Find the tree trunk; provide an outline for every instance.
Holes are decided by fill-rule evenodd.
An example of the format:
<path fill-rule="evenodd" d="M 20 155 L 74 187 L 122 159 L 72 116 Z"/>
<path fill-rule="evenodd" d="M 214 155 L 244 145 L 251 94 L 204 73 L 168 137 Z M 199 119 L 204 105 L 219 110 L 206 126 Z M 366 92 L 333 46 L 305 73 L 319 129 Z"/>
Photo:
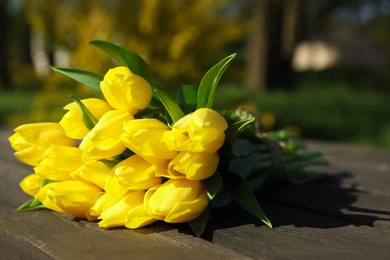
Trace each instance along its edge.
<path fill-rule="evenodd" d="M 5 0 L 0 0 L 0 89 L 8 90 L 11 89 L 11 84 L 10 80 L 8 67 L 7 42 L 8 42 L 7 37 L 7 26 L 8 18 L 6 10 L 7 1 Z"/>
<path fill-rule="evenodd" d="M 248 46 L 248 63 L 246 80 L 246 84 L 249 89 L 256 90 L 268 88 L 277 88 L 290 89 L 292 86 L 292 73 L 291 64 L 294 48 L 297 41 L 296 35 L 299 21 L 300 0 L 264 0 L 262 1 L 255 1 L 254 16 L 254 28 Z"/>
<path fill-rule="evenodd" d="M 268 51 L 267 53 L 268 45 L 268 9 L 270 0 L 264 0 L 262 1 L 255 1 L 254 13 L 253 22 L 253 31 L 250 37 L 248 44 L 247 60 L 246 79 L 246 86 L 251 90 L 255 90 L 262 89 L 266 88 L 267 82 L 267 69 Z"/>

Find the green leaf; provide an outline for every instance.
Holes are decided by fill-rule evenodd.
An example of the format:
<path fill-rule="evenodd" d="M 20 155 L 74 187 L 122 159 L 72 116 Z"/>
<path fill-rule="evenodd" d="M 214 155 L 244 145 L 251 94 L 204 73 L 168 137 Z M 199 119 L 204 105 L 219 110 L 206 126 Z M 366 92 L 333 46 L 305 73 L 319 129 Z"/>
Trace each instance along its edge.
<path fill-rule="evenodd" d="M 95 91 L 96 91 L 101 94 L 100 83 L 103 79 L 103 75 L 96 73 L 93 72 L 76 69 L 69 68 L 51 67 L 52 70 L 59 73 L 69 77 L 70 78 L 76 81 L 89 87 Z"/>
<path fill-rule="evenodd" d="M 184 113 L 183 112 L 180 108 L 176 102 L 176 100 L 170 96 L 165 94 L 165 93 L 158 91 L 160 90 L 155 89 L 155 92 L 159 98 L 170 116 L 173 121 L 174 122 L 178 121 L 180 118 L 184 117 Z"/>
<path fill-rule="evenodd" d="M 180 89 L 179 90 L 179 97 L 178 99 L 179 105 L 183 110 L 186 114 L 195 111 L 197 102 L 197 90 L 195 86 L 191 85 L 182 85 Z"/>
<path fill-rule="evenodd" d="M 82 102 L 78 99 L 74 97 L 71 97 L 77 104 L 79 107 L 82 113 L 83 121 L 86 127 L 90 130 L 95 126 L 98 121 L 94 116 Z"/>
<path fill-rule="evenodd" d="M 272 222 L 268 219 L 258 203 L 250 187 L 237 175 L 231 173 L 231 179 L 229 182 L 229 186 L 227 187 L 228 191 L 232 197 L 243 209 L 257 217 L 264 223 L 268 226 L 272 228 Z"/>
<path fill-rule="evenodd" d="M 234 123 L 230 125 L 226 131 L 226 140 L 232 144 L 233 144 L 238 136 L 247 129 L 251 126 L 251 124 L 255 122 L 255 117 L 248 117 L 250 118 L 243 119 Z"/>
<path fill-rule="evenodd" d="M 223 207 L 228 205 L 231 203 L 232 199 L 229 193 L 227 193 L 224 189 L 224 187 L 222 187 L 221 191 L 217 193 L 215 197 L 210 201 L 209 205 L 212 207 Z"/>
<path fill-rule="evenodd" d="M 156 80 L 151 71 L 148 65 L 143 58 L 136 53 L 132 51 L 112 43 L 100 40 L 94 40 L 89 42 L 91 44 L 97 47 L 107 53 L 123 65 L 125 65 L 134 73 L 142 77 L 146 80 L 151 84 L 157 84 Z"/>
<path fill-rule="evenodd" d="M 287 163 L 285 169 L 286 167 L 287 172 L 291 172 L 296 171 L 303 168 L 310 166 L 328 165 L 329 164 L 327 160 L 322 158 L 318 158 L 320 159 L 312 160 L 299 160 L 295 162 L 292 162 L 288 164 Z"/>
<path fill-rule="evenodd" d="M 21 212 L 26 211 L 34 210 L 37 209 L 41 209 L 45 208 L 43 204 L 37 199 L 34 198 L 29 200 L 17 208 L 16 210 Z"/>
<path fill-rule="evenodd" d="M 251 145 L 249 141 L 249 140 L 241 138 L 239 139 L 237 139 L 233 144 L 231 150 L 232 154 L 237 157 L 241 157 L 245 156 L 249 154 L 251 149 Z"/>
<path fill-rule="evenodd" d="M 217 171 L 210 177 L 202 181 L 205 188 L 207 194 L 210 200 L 213 200 L 217 193 L 221 190 L 223 182 L 221 177 L 218 171 Z"/>
<path fill-rule="evenodd" d="M 188 223 L 195 234 L 199 237 L 203 234 L 209 218 L 210 218 L 210 212 L 208 208 L 206 208 L 200 216 L 193 220 L 188 222 Z"/>
<path fill-rule="evenodd" d="M 108 168 L 112 169 L 118 162 L 114 161 L 116 160 L 100 159 L 102 160 L 98 160 L 101 162 Z"/>
<path fill-rule="evenodd" d="M 172 93 L 166 89 L 159 85 L 159 84 L 152 73 L 148 65 L 144 59 L 139 55 L 135 52 L 112 43 L 100 40 L 94 40 L 89 42 L 89 43 L 102 50 L 111 56 L 123 65 L 127 66 L 132 72 L 140 76 L 146 80 L 152 86 L 153 90 L 157 89 L 162 92 L 173 97 Z"/>
<path fill-rule="evenodd" d="M 44 209 L 45 207 L 38 199 L 34 198 L 29 200 L 20 206 L 15 210 L 20 211 L 28 211 L 38 209 Z M 54 181 L 48 179 L 44 179 L 41 184 L 40 188 Z"/>
<path fill-rule="evenodd" d="M 244 157 L 235 157 L 230 160 L 229 165 L 229 171 L 236 174 L 241 176 L 244 180 L 250 176 L 258 174 L 257 170 L 260 165 L 269 166 L 271 165 L 272 161 L 271 155 L 268 153 L 263 154 L 257 153 L 253 153 L 253 152 Z"/>
<path fill-rule="evenodd" d="M 266 182 L 269 177 L 270 171 L 269 170 L 262 172 L 261 175 L 258 171 L 258 174 L 253 175 L 247 182 L 251 190 L 257 190 L 261 188 Z"/>
<path fill-rule="evenodd" d="M 39 187 L 41 188 L 50 183 L 54 181 L 48 179 L 44 179 L 42 182 L 41 186 Z"/>
<path fill-rule="evenodd" d="M 197 100 L 197 109 L 206 107 L 207 108 L 213 108 L 215 92 L 220 79 L 227 68 L 233 59 L 237 54 L 233 54 L 226 57 L 219 62 L 206 72 L 201 81 L 198 89 Z"/>

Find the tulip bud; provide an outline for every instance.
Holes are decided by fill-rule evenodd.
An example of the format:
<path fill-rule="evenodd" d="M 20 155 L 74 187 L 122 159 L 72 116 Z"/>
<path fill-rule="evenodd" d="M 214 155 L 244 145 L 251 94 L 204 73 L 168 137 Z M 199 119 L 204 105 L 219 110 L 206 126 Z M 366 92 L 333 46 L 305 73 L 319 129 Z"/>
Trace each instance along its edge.
<path fill-rule="evenodd" d="M 126 148 L 120 140 L 120 137 L 123 132 L 123 123 L 134 119 L 132 115 L 128 113 L 124 113 L 116 110 L 112 110 L 103 115 L 102 117 L 95 126 L 86 136 L 81 143 L 79 147 L 83 151 L 85 159 L 100 159 L 111 158 L 122 153 Z"/>
<path fill-rule="evenodd" d="M 170 179 L 161 185 L 155 186 L 147 191 L 145 197 L 145 207 L 150 216 L 158 220 L 163 220 L 169 223 L 177 223 L 186 222 L 194 219 L 200 215 L 204 211 L 207 206 L 209 201 L 201 182 L 182 179 Z"/>
<path fill-rule="evenodd" d="M 97 217 L 104 211 L 121 200 L 123 198 L 124 194 L 116 194 L 104 193 L 103 195 L 99 197 L 93 206 L 90 210 L 90 214 Z"/>
<path fill-rule="evenodd" d="M 30 196 L 33 197 L 38 193 L 44 179 L 40 176 L 36 174 L 29 174 L 31 175 L 27 175 L 19 184 L 19 185 L 24 192 Z"/>
<path fill-rule="evenodd" d="M 76 102 L 72 102 L 63 108 L 69 111 L 64 115 L 59 123 L 63 128 L 65 130 L 65 134 L 70 137 L 76 139 L 82 139 L 88 134 L 89 130 L 85 125 L 83 121 L 82 113 L 79 107 Z M 86 107 L 93 115 L 96 119 L 100 119 L 104 114 L 112 109 L 107 102 L 97 98 L 89 98 L 81 100 L 81 101 Z"/>
<path fill-rule="evenodd" d="M 44 159 L 39 165 L 34 168 L 35 173 L 47 179 L 57 181 L 68 180 L 72 179 L 70 173 L 82 166 L 81 154 L 81 150 L 75 147 L 57 146 L 52 146 L 45 152 Z"/>
<path fill-rule="evenodd" d="M 33 123 L 31 124 L 25 124 L 18 127 L 14 130 L 16 132 L 9 139 L 12 147 L 15 151 L 15 157 L 24 163 L 32 166 L 36 166 L 44 159 L 44 155 L 47 149 L 53 145 L 68 146 L 76 146 L 76 141 L 66 136 L 61 126 L 57 123 Z"/>
<path fill-rule="evenodd" d="M 113 193 L 115 192 L 115 188 L 110 184 L 116 181 L 121 185 L 128 190 L 146 190 L 152 187 L 161 183 L 162 179 L 161 177 L 156 177 L 155 170 L 156 172 L 156 166 L 151 164 L 143 159 L 137 155 L 132 155 L 132 156 L 122 161 L 115 166 L 111 171 L 110 178 L 107 182 L 106 191 Z M 112 180 L 113 177 L 116 180 Z"/>
<path fill-rule="evenodd" d="M 153 163 L 159 160 L 163 160 L 172 159 L 176 155 L 177 151 L 170 151 L 166 145 L 160 141 L 164 133 L 168 130 L 168 126 L 158 120 L 154 119 L 135 119 L 137 120 L 128 121 L 124 123 L 124 133 L 121 137 L 121 139 L 126 146 L 135 153 L 139 155 L 146 160 Z"/>
<path fill-rule="evenodd" d="M 219 113 L 214 110 L 206 108 L 201 108 L 192 113 L 187 115 L 179 120 L 173 125 L 172 130 L 165 133 L 162 140 L 167 145 L 170 150 L 214 153 L 221 147 L 224 141 L 225 137 L 224 131 L 227 129 L 228 125 L 226 121 Z"/>
<path fill-rule="evenodd" d="M 148 82 L 141 77 L 137 75 L 132 73 L 127 67 L 121 66 L 109 70 L 105 75 L 103 81 L 99 84 L 104 96 L 109 104 L 114 108 L 122 112 L 128 112 L 132 114 L 136 114 L 138 110 L 143 109 L 148 105 L 151 100 L 152 96 L 152 90 Z"/>
<path fill-rule="evenodd" d="M 217 153 L 196 153 L 184 152 L 180 152 L 169 162 L 168 168 L 167 175 L 163 175 L 163 177 L 179 179 L 182 178 L 186 178 L 190 180 L 202 180 L 208 178 L 214 174 L 218 167 L 219 161 L 219 157 Z"/>
<path fill-rule="evenodd" d="M 87 182 L 79 180 L 68 180 L 66 181 L 50 183 L 41 188 L 35 198 L 42 202 L 45 207 L 55 211 L 72 215 L 81 218 L 86 218 L 90 220 L 94 219 L 89 213 L 91 208 L 99 197 L 104 193 L 96 186 Z"/>
<path fill-rule="evenodd" d="M 145 225 L 155 221 L 155 220 L 146 213 L 146 209 L 142 211 L 145 191 L 133 191 L 127 193 L 123 195 L 121 199 L 112 205 L 105 209 L 103 211 L 98 218 L 102 220 L 99 224 L 99 227 L 107 228 L 112 227 L 121 226 L 125 226 L 127 221 L 132 224 L 128 224 L 129 228 L 136 220 L 140 226 L 141 224 Z M 129 213 L 134 209 L 138 209 L 132 213 L 131 217 L 128 221 Z M 139 219 L 144 219 L 140 222 Z"/>
<path fill-rule="evenodd" d="M 111 169 L 104 164 L 103 162 L 95 160 L 90 160 L 85 162 L 84 162 L 81 167 L 80 167 L 71 173 L 72 178 L 75 179 L 82 179 L 89 182 L 94 184 L 100 188 L 103 189 L 105 185 L 107 179 L 110 173 Z"/>

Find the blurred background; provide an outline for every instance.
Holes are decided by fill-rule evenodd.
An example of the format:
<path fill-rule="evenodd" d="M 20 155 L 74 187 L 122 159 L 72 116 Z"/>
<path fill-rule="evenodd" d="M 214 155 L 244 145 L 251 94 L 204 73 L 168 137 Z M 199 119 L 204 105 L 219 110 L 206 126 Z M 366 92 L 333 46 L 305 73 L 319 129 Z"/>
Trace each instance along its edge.
<path fill-rule="evenodd" d="M 50 70 L 50 66 L 70 67 L 104 73 L 116 63 L 99 50 L 88 44 L 89 40 L 98 39 L 113 42 L 135 51 L 145 58 L 162 85 L 174 91 L 182 84 L 199 84 L 202 76 L 211 66 L 227 55 L 234 53 L 238 55 L 225 74 L 219 89 L 217 107 L 233 107 L 241 106 L 254 110 L 264 130 L 288 128 L 306 138 L 380 147 L 390 149 L 390 0 L 148 0 L 0 0 L 0 127 L 8 129 L 22 123 L 42 121 L 58 121 L 63 114 L 62 107 L 70 101 L 69 94 L 81 98 L 94 95 L 88 88 Z"/>

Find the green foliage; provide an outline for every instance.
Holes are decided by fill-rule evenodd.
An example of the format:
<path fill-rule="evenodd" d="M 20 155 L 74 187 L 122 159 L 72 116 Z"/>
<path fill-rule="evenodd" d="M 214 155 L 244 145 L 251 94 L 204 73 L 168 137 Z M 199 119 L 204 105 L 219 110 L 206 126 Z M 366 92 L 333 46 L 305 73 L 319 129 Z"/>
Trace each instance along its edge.
<path fill-rule="evenodd" d="M 197 236 L 201 236 L 203 233 L 206 227 L 208 220 L 210 217 L 210 212 L 208 208 L 206 208 L 199 217 L 193 220 L 188 222 L 190 226 L 193 231 Z"/>
<path fill-rule="evenodd" d="M 20 211 L 28 211 L 38 209 L 45 209 L 45 207 L 38 199 L 34 198 L 32 198 L 24 203 L 15 210 Z M 51 180 L 45 179 L 42 181 L 41 188 L 46 185 L 52 182 Z"/>
<path fill-rule="evenodd" d="M 89 42 L 89 43 L 95 46 L 104 51 L 123 65 L 128 67 L 132 72 L 142 77 L 151 84 L 158 84 L 152 73 L 148 65 L 143 58 L 136 53 L 130 50 L 124 48 L 113 43 L 100 40 L 93 40 Z"/>
<path fill-rule="evenodd" d="M 264 223 L 268 226 L 272 228 L 272 224 L 263 211 L 260 206 L 249 185 L 238 176 L 240 175 L 230 174 L 230 179 L 227 184 L 229 193 L 236 202 L 243 208 L 247 211 L 260 219 Z"/>
<path fill-rule="evenodd" d="M 226 131 L 226 139 L 227 139 L 229 143 L 235 143 L 237 137 L 247 129 L 255 122 L 256 118 L 254 117 L 248 117 L 250 118 L 243 119 L 235 122 L 229 125 L 228 129 Z"/>
<path fill-rule="evenodd" d="M 219 172 L 217 170 L 212 176 L 207 179 L 203 180 L 203 184 L 210 200 L 213 200 L 216 195 L 221 189 L 223 184 L 222 179 L 222 178 Z"/>
<path fill-rule="evenodd" d="M 191 85 L 183 85 L 179 90 L 178 101 L 179 105 L 186 114 L 191 113 L 189 112 L 195 111 L 197 103 L 197 89 L 195 86 Z"/>
<path fill-rule="evenodd" d="M 339 86 L 324 86 L 315 85 L 299 89 L 292 93 L 271 91 L 263 93 L 255 97 L 255 102 L 261 110 L 273 113 L 277 119 L 275 128 L 284 128 L 292 126 L 296 129 L 299 127 L 302 137 L 316 139 L 375 146 L 390 148 L 390 133 L 389 129 L 390 123 L 390 100 L 386 95 L 382 95 L 371 91 L 354 91 L 345 87 Z"/>
<path fill-rule="evenodd" d="M 100 84 L 100 83 L 103 79 L 103 75 L 96 73 L 88 71 L 70 68 L 69 68 L 52 67 L 52 70 L 59 73 L 64 75 L 86 86 L 90 87 L 90 88 L 98 93 L 101 93 Z"/>
<path fill-rule="evenodd" d="M 219 62 L 210 69 L 206 73 L 203 77 L 198 88 L 197 101 L 197 108 L 202 108 L 204 107 L 212 109 L 214 106 L 214 102 L 215 92 L 217 88 L 220 79 L 227 68 L 233 59 L 237 54 L 232 54 Z"/>
<path fill-rule="evenodd" d="M 173 121 L 174 122 L 178 121 L 180 118 L 184 117 L 184 113 L 183 112 L 178 105 L 176 100 L 169 95 L 165 95 L 164 92 L 160 92 L 159 90 L 155 89 L 155 92 L 159 98 Z"/>
<path fill-rule="evenodd" d="M 20 124 L 21 119 L 27 117 L 30 112 L 35 98 L 37 94 L 36 92 L 28 91 L 22 91 L 19 90 L 15 91 L 8 91 L 6 92 L 0 91 L 0 125 L 16 126 L 16 125 Z"/>
<path fill-rule="evenodd" d="M 17 208 L 16 210 L 21 212 L 26 211 L 34 210 L 39 209 L 45 209 L 45 206 L 37 199 L 34 198 L 27 201 Z"/>
<path fill-rule="evenodd" d="M 94 116 L 82 102 L 78 99 L 74 97 L 71 98 L 76 102 L 79 107 L 81 111 L 84 125 L 90 130 L 96 125 L 98 121 Z"/>

